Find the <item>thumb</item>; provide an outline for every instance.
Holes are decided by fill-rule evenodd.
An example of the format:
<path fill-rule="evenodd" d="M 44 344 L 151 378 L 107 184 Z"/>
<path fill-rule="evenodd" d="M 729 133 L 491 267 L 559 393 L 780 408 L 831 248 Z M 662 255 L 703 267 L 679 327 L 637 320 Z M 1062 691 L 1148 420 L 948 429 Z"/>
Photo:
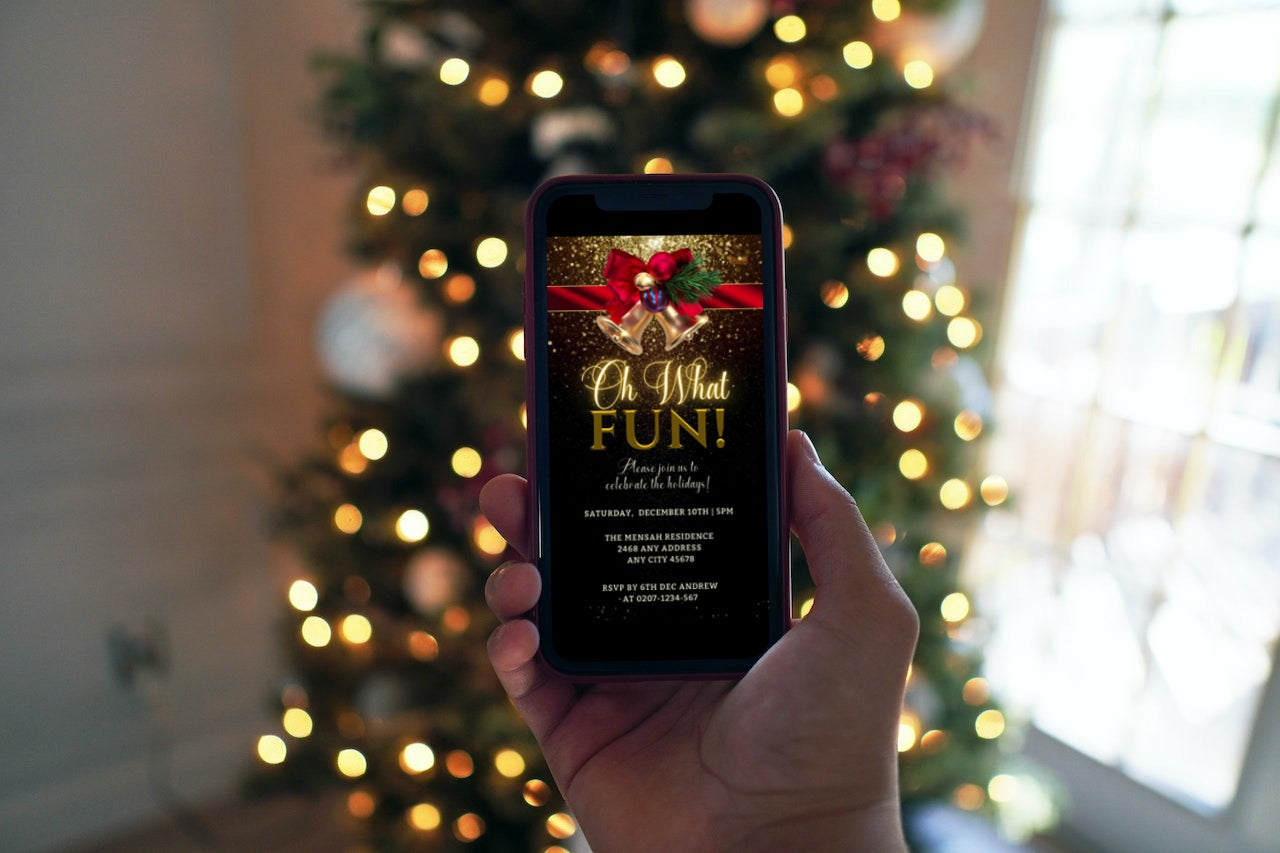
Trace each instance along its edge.
<path fill-rule="evenodd" d="M 803 548 L 817 590 L 814 607 L 826 611 L 826 616 L 843 619 L 857 614 L 867 618 L 901 614 L 905 607 L 914 619 L 914 609 L 886 564 L 853 498 L 824 468 L 811 441 L 805 433 L 795 429 L 788 434 L 788 463 L 791 525 Z"/>

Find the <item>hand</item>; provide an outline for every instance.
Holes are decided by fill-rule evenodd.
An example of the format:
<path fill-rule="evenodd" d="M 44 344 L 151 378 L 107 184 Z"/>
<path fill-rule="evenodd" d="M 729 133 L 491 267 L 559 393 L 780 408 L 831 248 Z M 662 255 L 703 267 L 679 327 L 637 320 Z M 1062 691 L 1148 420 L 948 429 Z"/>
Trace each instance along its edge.
<path fill-rule="evenodd" d="M 541 588 L 538 570 L 527 562 L 508 562 L 494 571 L 485 589 L 489 605 L 503 622 L 491 635 L 488 654 L 500 680 L 541 745 L 549 767 L 591 846 L 600 853 L 631 850 L 801 849 L 808 850 L 905 850 L 899 814 L 896 740 L 905 680 L 918 630 L 917 615 L 883 559 L 851 496 L 823 469 L 806 435 L 793 430 L 788 438 L 791 525 L 807 555 L 816 590 L 814 605 L 738 682 L 708 681 L 611 683 L 577 686 L 546 668 L 536 656 L 539 638 L 535 624 L 521 617 L 535 605 Z M 487 483 L 479 499 L 486 516 L 517 550 L 526 554 L 526 482 L 517 475 L 503 475 Z"/>

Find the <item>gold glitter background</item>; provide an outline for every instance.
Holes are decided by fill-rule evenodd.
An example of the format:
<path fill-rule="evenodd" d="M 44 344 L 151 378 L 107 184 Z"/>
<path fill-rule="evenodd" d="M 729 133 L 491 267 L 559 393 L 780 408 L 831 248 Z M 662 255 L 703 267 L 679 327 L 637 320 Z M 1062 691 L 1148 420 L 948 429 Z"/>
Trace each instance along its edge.
<path fill-rule="evenodd" d="M 673 252 L 688 247 L 695 255 L 702 254 L 705 268 L 719 271 L 724 283 L 760 283 L 762 279 L 762 237 L 758 234 L 738 235 L 721 235 L 561 236 L 548 238 L 547 261 L 547 284 L 552 286 L 598 285 L 606 283 L 602 273 L 611 248 L 617 248 L 647 261 L 652 254 L 661 251 Z"/>

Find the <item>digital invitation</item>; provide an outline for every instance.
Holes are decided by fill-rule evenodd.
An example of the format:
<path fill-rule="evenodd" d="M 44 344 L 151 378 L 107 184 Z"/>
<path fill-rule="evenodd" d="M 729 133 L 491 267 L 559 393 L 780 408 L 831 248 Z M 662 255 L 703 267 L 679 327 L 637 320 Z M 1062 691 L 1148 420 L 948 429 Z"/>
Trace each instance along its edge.
<path fill-rule="evenodd" d="M 548 434 L 550 438 L 551 555 L 555 568 L 556 647 L 564 653 L 623 659 L 678 658 L 691 647 L 703 656 L 734 657 L 763 645 L 768 629 L 765 457 L 765 349 L 761 236 L 754 235 L 552 236 L 547 243 Z"/>

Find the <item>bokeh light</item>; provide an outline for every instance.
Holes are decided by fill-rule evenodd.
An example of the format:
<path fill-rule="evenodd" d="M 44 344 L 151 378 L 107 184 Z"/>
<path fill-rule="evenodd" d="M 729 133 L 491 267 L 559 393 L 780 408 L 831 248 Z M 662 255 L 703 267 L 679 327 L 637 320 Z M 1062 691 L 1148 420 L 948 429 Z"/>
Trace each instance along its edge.
<path fill-rule="evenodd" d="M 259 757 L 265 764 L 277 765 L 283 763 L 287 756 L 287 747 L 283 739 L 276 735 L 263 735 L 258 739 L 256 750 Z"/>
<path fill-rule="evenodd" d="M 874 56 L 872 49 L 868 43 L 856 39 L 844 45 L 842 52 L 844 60 L 848 66 L 856 70 L 865 69 L 872 64 Z"/>
<path fill-rule="evenodd" d="M 564 83 L 563 78 L 556 71 L 545 69 L 534 73 L 528 78 L 528 90 L 537 97 L 547 99 L 553 98 L 562 91 Z"/>
<path fill-rule="evenodd" d="M 413 742 L 406 745 L 401 751 L 399 757 L 399 764 L 406 773 L 414 775 L 423 773 L 435 766 L 435 756 L 433 751 L 427 744 L 420 742 Z"/>
<path fill-rule="evenodd" d="M 321 617 L 312 615 L 306 618 L 300 628 L 300 633 L 304 642 L 313 647 L 320 648 L 328 645 L 332 637 L 332 630 L 328 622 Z"/>
<path fill-rule="evenodd" d="M 364 775 L 367 770 L 367 759 L 359 750 L 352 748 L 343 748 L 336 756 L 336 767 L 341 774 L 349 778 L 357 778 Z"/>
<path fill-rule="evenodd" d="M 776 20 L 774 26 L 774 33 L 779 40 L 785 43 L 795 43 L 804 39 L 807 33 L 807 28 L 805 22 L 798 15 L 790 14 L 781 17 Z"/>
<path fill-rule="evenodd" d="M 495 768 L 500 775 L 509 778 L 516 778 L 524 772 L 526 763 L 522 756 L 515 750 L 507 748 L 498 751 L 493 758 Z"/>
<path fill-rule="evenodd" d="M 881 277 L 889 277 L 895 274 L 901 266 L 898 256 L 890 249 L 883 247 L 876 247 L 869 251 L 866 258 L 867 268 L 875 275 Z"/>
<path fill-rule="evenodd" d="M 478 263 L 484 268 L 494 268 L 502 264 L 508 256 L 508 247 L 505 241 L 497 237 L 486 237 L 477 244 L 475 255 Z"/>
<path fill-rule="evenodd" d="M 899 469 L 903 476 L 910 480 L 915 480 L 924 476 L 928 470 L 927 458 L 920 450 L 912 448 L 904 452 L 899 458 Z"/>
<path fill-rule="evenodd" d="M 288 592 L 288 600 L 293 607 L 302 612 L 308 612 L 314 609 L 318 602 L 318 592 L 313 583 L 304 579 L 296 579 L 290 586 Z"/>
<path fill-rule="evenodd" d="M 686 71 L 684 67 L 678 60 L 671 56 L 662 56 L 655 59 L 652 68 L 652 74 L 655 81 L 664 88 L 677 88 L 686 81 Z"/>
<path fill-rule="evenodd" d="M 910 432 L 919 427 L 923 420 L 924 410 L 919 402 L 911 399 L 907 399 L 899 403 L 894 409 L 892 418 L 895 426 L 902 432 Z"/>
<path fill-rule="evenodd" d="M 457 57 L 451 57 L 443 62 L 439 70 L 439 77 L 442 82 L 448 85 L 459 85 L 467 79 L 470 73 L 470 66 L 464 59 Z"/>
<path fill-rule="evenodd" d="M 287 708 L 282 714 L 282 724 L 285 731 L 291 736 L 297 738 L 304 738 L 310 736 L 313 730 L 313 721 L 309 713 L 301 708 Z"/>
<path fill-rule="evenodd" d="M 426 538 L 429 532 L 429 520 L 421 510 L 415 509 L 407 509 L 400 514 L 395 524 L 395 530 L 398 537 L 406 543 L 414 543 L 419 542 Z"/>
<path fill-rule="evenodd" d="M 963 593 L 958 591 L 949 594 L 942 600 L 939 609 L 943 619 L 951 624 L 963 621 L 970 613 L 970 604 L 967 596 Z"/>
<path fill-rule="evenodd" d="M 394 209 L 396 204 L 396 191 L 389 186 L 381 185 L 371 188 L 366 197 L 366 207 L 370 214 L 377 216 L 384 216 Z"/>

